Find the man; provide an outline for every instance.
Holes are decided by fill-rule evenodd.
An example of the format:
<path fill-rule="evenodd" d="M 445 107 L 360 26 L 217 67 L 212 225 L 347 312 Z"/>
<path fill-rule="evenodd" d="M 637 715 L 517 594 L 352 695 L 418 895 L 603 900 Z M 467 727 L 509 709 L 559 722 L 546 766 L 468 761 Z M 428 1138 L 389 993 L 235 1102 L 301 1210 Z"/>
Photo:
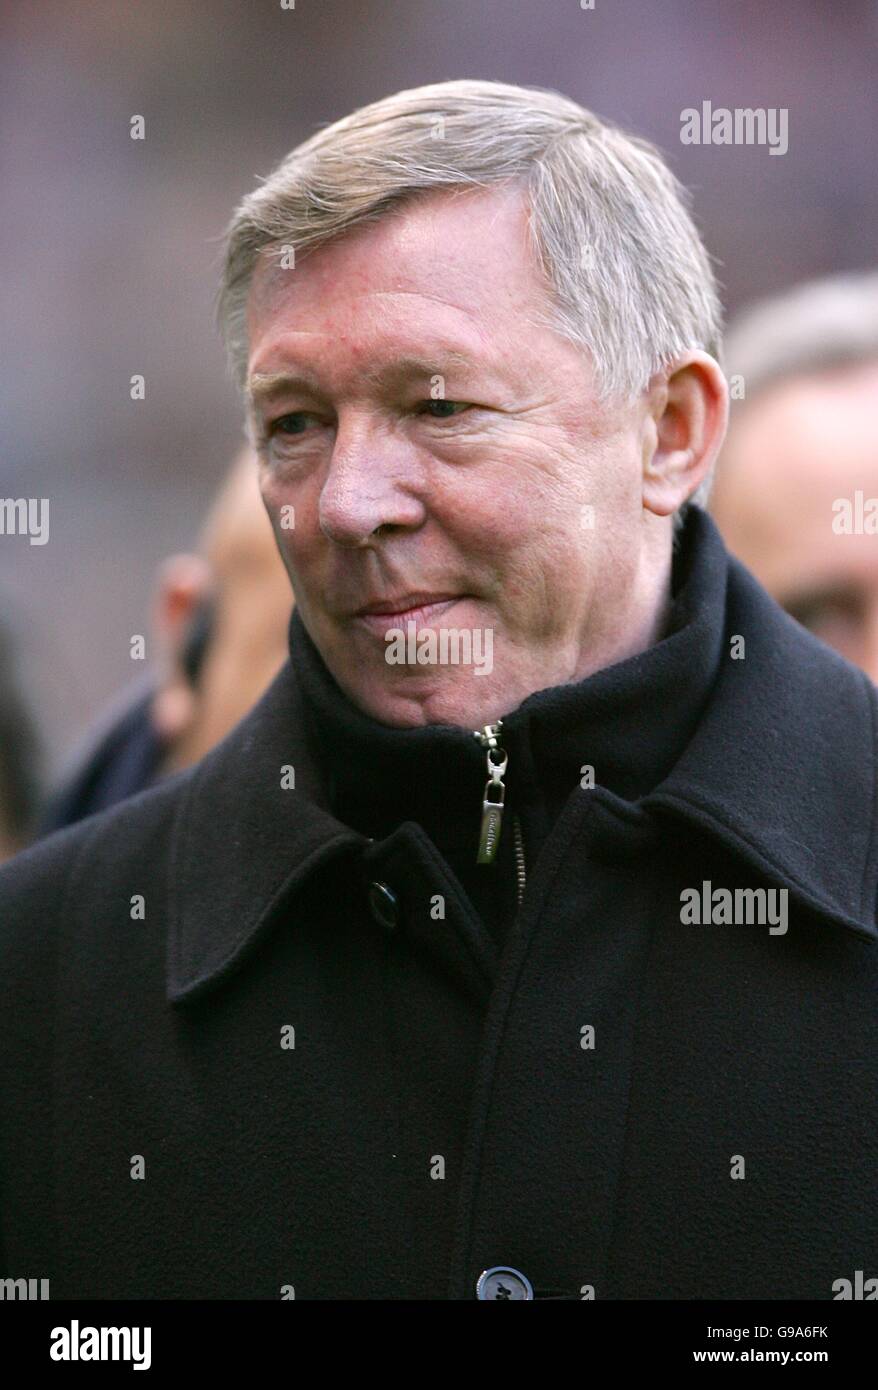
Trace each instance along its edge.
<path fill-rule="evenodd" d="M 230 226 L 220 312 L 257 449 L 262 491 L 295 592 L 290 660 L 253 713 L 195 769 L 20 858 L 0 878 L 5 1077 L 2 1217 L 7 1267 L 51 1272 L 53 1296 L 360 1299 L 833 1298 L 833 1284 L 876 1263 L 874 692 L 862 676 L 792 623 L 727 551 L 700 506 L 727 421 L 716 294 L 707 258 L 675 182 L 656 153 L 555 93 L 463 80 L 401 93 L 353 114 L 304 143 L 239 207 Z"/>
<path fill-rule="evenodd" d="M 740 381 L 744 393 L 734 406 L 710 507 L 730 549 L 745 563 L 778 602 L 819 637 L 878 681 L 878 447 L 875 426 L 878 403 L 878 272 L 839 276 L 805 285 L 751 307 L 733 327 L 724 347 L 729 373 Z"/>
<path fill-rule="evenodd" d="M 241 450 L 208 514 L 197 553 L 170 556 L 161 566 L 154 599 L 152 628 L 159 656 L 155 667 L 106 714 L 56 791 L 44 813 L 40 830 L 45 834 L 105 808 L 196 762 L 232 729 L 260 697 L 285 660 L 291 602 L 290 587 L 262 504 L 251 450 Z"/>

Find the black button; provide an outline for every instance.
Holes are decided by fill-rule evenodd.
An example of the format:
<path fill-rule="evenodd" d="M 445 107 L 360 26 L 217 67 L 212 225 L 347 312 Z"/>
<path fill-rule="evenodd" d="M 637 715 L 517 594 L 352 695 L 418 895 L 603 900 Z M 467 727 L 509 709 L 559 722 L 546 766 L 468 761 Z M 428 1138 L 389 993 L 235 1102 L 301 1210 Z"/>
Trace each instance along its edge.
<path fill-rule="evenodd" d="M 375 921 L 387 931 L 394 931 L 398 923 L 399 913 L 398 901 L 395 894 L 384 882 L 374 881 L 369 885 L 368 894 L 370 911 Z"/>
<path fill-rule="evenodd" d="M 534 1296 L 532 1287 L 526 1276 L 514 1268 L 500 1266 L 487 1269 L 479 1276 L 476 1288 L 476 1298 L 483 1301 L 522 1300 L 533 1300 Z"/>

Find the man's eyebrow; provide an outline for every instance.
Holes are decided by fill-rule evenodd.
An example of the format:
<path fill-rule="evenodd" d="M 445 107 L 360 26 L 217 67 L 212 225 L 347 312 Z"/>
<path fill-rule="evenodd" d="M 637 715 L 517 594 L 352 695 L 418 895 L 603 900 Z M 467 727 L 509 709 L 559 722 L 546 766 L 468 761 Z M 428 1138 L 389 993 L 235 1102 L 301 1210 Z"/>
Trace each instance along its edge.
<path fill-rule="evenodd" d="M 485 365 L 477 363 L 468 355 L 455 349 L 445 349 L 432 356 L 406 354 L 379 367 L 365 370 L 363 376 L 370 385 L 379 386 L 397 383 L 401 381 L 445 375 L 452 371 L 465 372 L 484 371 Z M 253 374 L 248 381 L 246 394 L 250 404 L 256 407 L 288 392 L 299 390 L 315 390 L 315 381 L 308 374 L 279 372 L 271 374 Z"/>
<path fill-rule="evenodd" d="M 278 373 L 266 374 L 254 373 L 248 380 L 246 387 L 246 397 L 249 405 L 256 407 L 289 392 L 299 389 L 314 390 L 314 383 L 309 377 L 290 373 Z"/>
<path fill-rule="evenodd" d="M 429 357 L 416 354 L 406 354 L 381 367 L 365 373 L 367 380 L 379 384 L 401 380 L 445 374 L 450 371 L 476 371 L 478 366 L 469 355 L 454 349 L 444 349 Z"/>

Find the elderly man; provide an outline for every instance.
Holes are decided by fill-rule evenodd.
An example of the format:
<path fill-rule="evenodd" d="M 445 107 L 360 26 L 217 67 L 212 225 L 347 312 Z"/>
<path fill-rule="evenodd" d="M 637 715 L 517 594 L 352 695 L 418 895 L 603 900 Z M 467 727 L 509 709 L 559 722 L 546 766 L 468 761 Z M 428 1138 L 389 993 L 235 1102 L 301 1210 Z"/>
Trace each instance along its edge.
<path fill-rule="evenodd" d="M 466 80 L 401 93 L 350 115 L 298 147 L 239 207 L 230 226 L 220 312 L 258 457 L 262 492 L 295 593 L 288 662 L 254 711 L 193 770 L 28 852 L 0 876 L 3 987 L 2 1226 L 7 1272 L 51 1275 L 53 1296 L 365 1299 L 833 1298 L 877 1261 L 875 694 L 864 677 L 794 624 L 734 559 L 700 505 L 727 421 L 716 286 L 679 188 L 655 151 L 555 93 Z"/>
<path fill-rule="evenodd" d="M 752 571 L 773 597 L 814 633 L 878 681 L 878 441 L 878 272 L 839 276 L 806 284 L 751 307 L 732 328 L 724 346 L 728 369 L 744 390 L 735 402 L 710 507 L 728 546 Z"/>

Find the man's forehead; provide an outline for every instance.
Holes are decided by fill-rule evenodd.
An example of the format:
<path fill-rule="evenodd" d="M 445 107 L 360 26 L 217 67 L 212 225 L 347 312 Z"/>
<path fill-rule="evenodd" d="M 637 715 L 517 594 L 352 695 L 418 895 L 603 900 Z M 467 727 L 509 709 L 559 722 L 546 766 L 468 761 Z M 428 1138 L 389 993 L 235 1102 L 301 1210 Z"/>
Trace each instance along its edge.
<path fill-rule="evenodd" d="M 296 375 L 305 384 L 326 372 L 352 371 L 363 385 L 395 385 L 411 378 L 453 377 L 457 380 L 501 372 L 507 377 L 520 356 L 521 335 L 527 326 L 522 318 L 489 302 L 470 301 L 464 291 L 451 300 L 425 286 L 418 292 L 365 287 L 339 279 L 330 295 L 300 295 L 278 288 L 275 299 L 265 296 L 260 312 L 250 314 L 250 384 L 254 396 L 274 389 L 275 383 L 261 381 L 264 376 Z"/>
<path fill-rule="evenodd" d="M 849 485 L 858 468 L 873 474 L 878 460 L 873 433 L 866 424 L 874 416 L 875 386 L 870 391 L 864 388 L 865 379 L 841 370 L 835 373 L 797 376 L 770 386 L 734 413 L 717 480 L 718 487 L 731 478 L 752 493 L 776 492 L 779 487 L 824 498 Z"/>
<path fill-rule="evenodd" d="M 407 379 L 501 377 L 508 387 L 523 369 L 524 348 L 545 313 L 546 288 L 527 236 L 526 207 L 521 193 L 508 188 L 470 191 L 458 199 L 450 192 L 402 205 L 374 223 L 356 228 L 284 264 L 273 247 L 263 252 L 252 280 L 248 308 L 250 359 L 249 393 L 254 403 L 310 383 L 324 386 L 332 376 L 340 384 L 391 386 Z"/>
<path fill-rule="evenodd" d="M 477 314 L 527 301 L 540 277 L 527 233 L 526 207 L 521 194 L 507 189 L 468 190 L 461 198 L 448 190 L 407 201 L 372 222 L 358 225 L 320 245 L 299 251 L 289 246 L 263 248 L 256 261 L 248 297 L 248 318 L 276 317 L 286 305 L 300 307 L 344 302 L 351 295 L 411 296 L 459 307 Z"/>

